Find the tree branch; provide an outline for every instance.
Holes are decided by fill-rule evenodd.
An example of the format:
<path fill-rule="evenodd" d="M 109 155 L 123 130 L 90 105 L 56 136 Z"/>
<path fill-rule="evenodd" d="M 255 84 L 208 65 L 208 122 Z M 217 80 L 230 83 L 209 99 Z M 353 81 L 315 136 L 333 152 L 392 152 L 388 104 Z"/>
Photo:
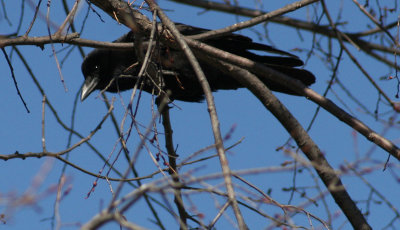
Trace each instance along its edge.
<path fill-rule="evenodd" d="M 247 71 L 230 64 L 224 62 L 218 59 L 202 56 L 203 61 L 208 60 L 208 64 L 218 63 L 219 64 L 214 66 L 222 66 L 224 71 L 251 91 L 260 101 L 280 122 L 296 142 L 299 147 L 310 161 L 321 179 L 330 192 L 336 202 L 346 216 L 349 221 L 355 229 L 372 229 L 356 205 L 347 192 L 340 179 L 323 155 L 318 147 L 313 141 L 297 120 L 282 103 L 278 100 L 261 80 L 256 76 Z"/>

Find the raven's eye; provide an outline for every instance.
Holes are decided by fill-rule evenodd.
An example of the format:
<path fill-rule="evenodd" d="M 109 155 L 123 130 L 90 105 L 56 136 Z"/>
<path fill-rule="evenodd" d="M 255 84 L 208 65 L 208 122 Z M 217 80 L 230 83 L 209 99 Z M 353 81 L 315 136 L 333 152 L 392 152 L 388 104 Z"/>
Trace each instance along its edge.
<path fill-rule="evenodd" d="M 100 65 L 95 65 L 94 64 L 93 69 L 92 71 L 97 72 L 101 71 L 100 70 Z"/>

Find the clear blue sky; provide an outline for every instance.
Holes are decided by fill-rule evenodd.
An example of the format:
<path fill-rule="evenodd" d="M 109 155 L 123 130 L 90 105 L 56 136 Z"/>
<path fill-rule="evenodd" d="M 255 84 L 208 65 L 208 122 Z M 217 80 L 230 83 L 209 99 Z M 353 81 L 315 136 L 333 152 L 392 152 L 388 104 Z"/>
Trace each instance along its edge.
<path fill-rule="evenodd" d="M 234 91 L 220 91 L 214 94 L 223 136 L 235 125 L 232 137 L 224 143 L 227 147 L 244 138 L 241 144 L 228 152 L 229 164 L 234 171 L 255 168 L 272 168 L 292 159 L 275 149 L 285 143 L 289 136 L 276 119 L 246 89 Z M 0 229 L 50 229 L 50 218 L 53 212 L 56 191 L 54 187 L 58 183 L 63 163 L 49 158 L 36 159 L 30 158 L 25 160 L 15 159 L 0 162 L 0 214 L 7 210 L 6 214 L 13 217 L 4 225 L 0 225 Z M 3 56 L 0 62 L 1 77 L 0 154 L 38 152 L 42 150 L 41 138 L 42 96 L 14 51 L 11 57 L 18 86 L 31 112 L 27 114 L 16 92 L 8 67 Z M 82 58 L 75 47 L 63 64 L 62 71 L 68 91 L 64 91 L 50 45 L 46 45 L 43 50 L 34 46 L 18 46 L 58 114 L 67 125 L 71 124 L 73 104 L 83 80 L 80 68 Z M 84 224 L 107 204 L 112 195 L 106 181 L 101 180 L 89 199 L 84 199 L 96 179 L 68 166 L 66 172 L 67 180 L 64 189 L 72 189 L 61 201 L 59 210 L 64 229 L 77 229 L 77 223 Z M 310 133 L 325 155 L 335 169 L 346 162 L 354 161 L 356 151 L 362 156 L 375 147 L 359 135 L 354 136 L 352 129 L 322 109 Z M 178 107 L 171 108 L 172 125 L 174 132 L 174 141 L 181 160 L 203 147 L 214 143 L 206 103 L 193 103 L 175 102 Z M 200 9 L 183 6 L 167 1 L 159 2 L 173 21 L 211 29 L 218 29 L 246 19 L 212 11 L 206 12 Z M 301 38 L 295 29 L 270 23 L 267 28 L 269 39 L 258 40 L 264 31 L 262 25 L 239 32 L 257 41 L 274 45 L 281 50 L 310 49 L 312 36 L 306 32 L 301 32 Z M 340 80 L 373 112 L 379 96 L 356 67 L 344 56 L 339 71 Z M 85 137 L 94 129 L 107 111 L 104 104 L 95 91 L 85 102 L 78 102 L 75 120 L 75 129 Z M 272 189 L 271 197 L 284 204 L 288 202 L 290 193 L 280 189 L 292 186 L 293 173 L 289 170 L 285 172 L 272 172 L 244 176 L 250 181 L 265 191 Z M 81 37 L 95 40 L 112 41 L 129 30 L 120 25 L 99 10 L 104 23 L 91 11 Z M 48 151 L 55 152 L 65 149 L 68 143 L 68 133 L 58 124 L 50 110 L 46 107 L 45 133 Z M 306 128 L 316 108 L 315 104 L 303 98 L 276 94 Z M 382 193 L 398 207 L 400 200 L 392 198 L 398 195 L 398 185 L 389 171 L 379 169 L 367 177 L 375 186 Z M 87 145 L 83 145 L 70 153 L 69 160 L 87 170 L 96 173 L 103 167 L 103 163 Z M 106 157 L 113 150 L 117 137 L 111 121 L 107 121 L 90 142 Z M 331 75 L 318 52 L 308 60 L 306 68 L 316 75 L 317 83 L 311 87 L 319 93 L 323 92 Z M 8 25 L 2 13 L 0 20 L 0 34 L 14 33 L 19 19 L 21 1 L 5 1 L 5 7 L 12 25 Z M 350 2 L 346 1 L 343 7 L 343 21 L 351 20 L 345 28 L 355 32 L 362 30 L 366 19 Z M 375 79 L 394 73 L 387 68 L 348 45 L 363 65 Z M 343 181 L 353 199 L 362 201 L 368 199 L 369 189 L 355 176 L 343 176 Z M 213 198 L 208 195 L 190 195 L 199 212 L 206 215 L 204 220 L 207 224 L 217 212 Z M 148 218 L 152 218 L 148 209 L 142 201 L 126 214 L 127 219 L 150 229 L 155 227 Z M 199 176 L 221 171 L 217 158 L 183 168 L 181 172 Z M 372 213 L 368 220 L 372 227 L 379 229 L 394 216 L 384 204 L 371 206 Z M 349 100 L 339 88 L 334 86 L 334 90 L 345 99 L 353 114 L 378 132 L 384 131 L 383 125 L 358 110 L 358 106 Z M 137 119 L 141 124 L 148 126 L 151 116 L 151 97 L 143 92 Z M 158 170 L 146 151 L 142 151 L 136 166 L 141 176 Z M 28 192 L 37 195 L 35 204 L 18 207 L 14 211 L 8 207 L 12 199 Z M 243 212 L 251 229 L 269 226 L 270 222 L 248 211 Z M 53 22 L 58 26 L 65 17 L 59 1 L 52 1 L 50 15 Z M 297 175 L 296 183 L 298 187 L 315 186 L 314 180 L 309 171 L 305 170 Z M 47 36 L 45 17 L 39 17 L 29 36 Z M 25 12 L 20 36 L 24 33 L 33 15 L 33 8 L 25 2 Z M 264 10 L 271 11 L 294 1 L 264 1 Z M 118 95 L 108 94 L 109 98 L 116 96 L 115 113 L 119 122 L 123 116 L 124 108 Z M 395 81 L 378 82 L 394 100 L 396 87 Z M 309 205 L 306 210 L 325 219 L 325 209 L 319 200 L 319 206 Z M 303 19 L 315 9 L 311 7 L 287 15 Z M 84 2 L 75 22 L 79 29 L 86 12 L 87 6 Z M 55 45 L 60 61 L 67 53 L 69 45 Z M 140 139 L 135 134 L 128 140 L 128 147 L 133 153 Z M 382 161 L 388 156 L 383 150 L 376 148 L 372 158 Z M 308 226 L 307 216 L 298 213 L 295 218 L 296 223 Z M 271 206 L 263 206 L 264 211 L 270 215 L 283 212 Z M 326 200 L 332 212 L 340 211 L 328 194 Z M 332 228 L 337 229 L 346 219 L 340 213 Z M 398 140 L 399 136 L 392 128 L 386 135 L 390 140 Z M 341 4 L 329 3 L 335 19 Z M 298 193 L 291 204 L 298 205 L 305 201 Z M 172 217 L 163 224 L 176 229 L 176 221 Z M 222 230 L 230 226 L 225 218 L 217 227 Z M 123 156 L 117 164 L 124 172 L 126 164 Z M 244 6 L 251 7 L 258 1 L 240 1 Z M 307 197 L 312 198 L 317 195 L 316 190 L 307 190 Z M 46 15 L 46 5 L 43 1 L 40 11 L 42 16 Z M 126 104 L 129 100 L 130 92 L 121 93 Z M 333 54 L 338 55 L 337 42 L 332 43 Z M 210 180 L 210 185 L 221 185 L 221 180 Z M 318 43 L 325 47 L 328 40 L 319 38 Z M 307 52 L 294 52 L 304 60 Z M 328 97 L 343 106 L 331 92 Z M 380 112 L 389 111 L 388 107 L 381 105 Z M 214 151 L 209 151 L 200 156 L 210 156 Z M 250 189 L 239 181 L 240 188 Z M 103 229 L 113 229 L 116 225 L 109 225 Z M 360 209 L 366 210 L 365 204 L 359 204 Z M 157 124 L 158 130 L 163 131 L 162 124 Z M 72 144 L 80 140 L 74 135 Z M 124 192 L 130 191 L 131 187 L 125 186 Z M 151 153 L 156 154 L 156 148 L 151 148 Z M 314 226 L 319 226 L 319 222 L 313 220 Z M 92 48 L 84 48 L 87 54 Z M 323 184 L 319 182 L 320 187 L 325 190 Z M 10 55 L 10 47 L 5 49 Z M 114 190 L 118 184 L 112 183 Z M 348 223 L 344 229 L 351 228 Z"/>

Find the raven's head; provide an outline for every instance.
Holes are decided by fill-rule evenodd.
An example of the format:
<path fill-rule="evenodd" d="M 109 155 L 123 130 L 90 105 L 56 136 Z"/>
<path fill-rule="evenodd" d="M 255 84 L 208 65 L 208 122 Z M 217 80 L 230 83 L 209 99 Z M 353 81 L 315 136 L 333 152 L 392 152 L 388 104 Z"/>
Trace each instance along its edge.
<path fill-rule="evenodd" d="M 110 68 L 108 66 L 108 62 L 109 56 L 107 50 L 96 50 L 88 54 L 84 60 L 81 67 L 85 80 L 84 84 L 82 88 L 81 97 L 81 101 L 87 98 L 94 90 L 98 89 L 102 89 L 102 85 L 106 84 L 106 82 L 112 80 L 107 78 L 108 74 L 106 70 Z"/>
<path fill-rule="evenodd" d="M 85 100 L 95 89 L 104 90 L 111 92 L 116 92 L 132 88 L 136 81 L 137 68 L 132 67 L 137 60 L 133 50 L 117 50 L 95 49 L 85 57 L 81 67 L 85 80 L 81 94 L 81 101 Z"/>

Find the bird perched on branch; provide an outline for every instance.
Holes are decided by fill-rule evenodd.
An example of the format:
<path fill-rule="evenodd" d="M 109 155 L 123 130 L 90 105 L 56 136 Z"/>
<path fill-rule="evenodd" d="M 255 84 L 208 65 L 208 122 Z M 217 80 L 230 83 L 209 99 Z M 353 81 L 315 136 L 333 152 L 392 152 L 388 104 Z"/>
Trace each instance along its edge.
<path fill-rule="evenodd" d="M 133 88 L 137 82 L 139 88 L 150 93 L 168 92 L 170 100 L 178 100 L 190 102 L 201 102 L 204 98 L 204 94 L 200 84 L 190 64 L 181 50 L 170 48 L 162 44 L 157 44 L 150 59 L 146 73 L 140 79 L 138 75 L 141 67 L 138 63 L 137 53 L 134 49 L 120 50 L 115 50 L 100 48 L 95 49 L 86 56 L 82 64 L 82 70 L 85 80 L 81 95 L 81 100 L 86 99 L 95 89 L 117 92 Z M 229 34 L 218 37 L 202 40 L 206 44 L 236 55 L 255 61 L 295 79 L 300 81 L 308 87 L 316 81 L 314 75 L 307 70 L 296 68 L 304 64 L 298 57 L 287 52 L 276 49 L 270 46 L 254 42 L 248 37 L 235 34 Z M 207 79 L 212 91 L 242 88 L 243 86 L 220 69 L 203 61 L 199 60 L 200 65 Z M 209 31 L 208 30 L 181 24 L 175 24 L 182 35 L 194 35 Z M 271 90 L 293 95 L 298 95 L 284 85 L 270 81 L 262 80 Z M 134 34 L 129 32 L 118 39 L 114 42 L 132 43 L 135 39 Z M 264 51 L 265 55 L 257 54 Z M 259 51 L 256 55 L 255 51 Z"/>

